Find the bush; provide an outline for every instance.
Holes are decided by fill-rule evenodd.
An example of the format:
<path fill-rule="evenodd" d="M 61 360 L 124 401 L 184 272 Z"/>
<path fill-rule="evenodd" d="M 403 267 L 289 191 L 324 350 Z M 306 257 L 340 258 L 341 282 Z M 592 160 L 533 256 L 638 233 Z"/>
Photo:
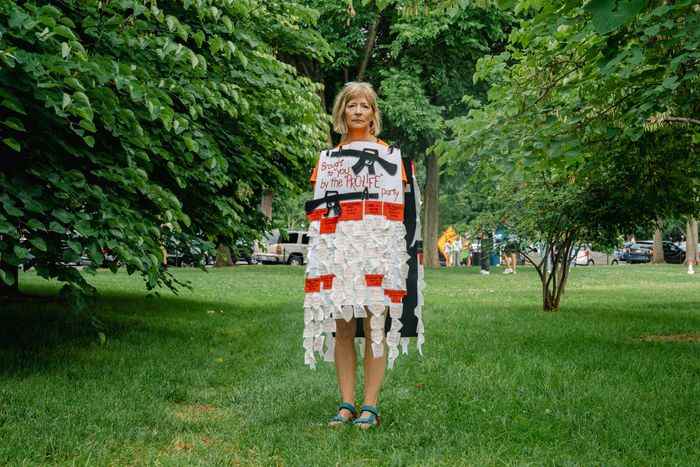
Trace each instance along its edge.
<path fill-rule="evenodd" d="M 176 286 L 162 267 L 163 230 L 175 231 L 185 240 L 235 238 L 261 228 L 265 221 L 256 208 L 262 191 L 273 188 L 279 193 L 305 183 L 307 170 L 326 133 L 316 85 L 277 58 L 277 54 L 324 54 L 327 46 L 321 37 L 307 28 L 315 22 L 314 12 L 290 2 L 270 1 L 185 0 L 181 1 L 91 0 L 53 2 L 0 0 L 0 196 L 0 284 L 13 285 L 13 270 L 31 256 L 39 274 L 90 289 L 80 272 L 67 264 L 84 254 L 91 260 L 90 270 L 102 265 L 107 251 L 113 258 L 112 269 L 124 264 L 129 272 L 142 274 L 149 289 L 161 285 Z"/>

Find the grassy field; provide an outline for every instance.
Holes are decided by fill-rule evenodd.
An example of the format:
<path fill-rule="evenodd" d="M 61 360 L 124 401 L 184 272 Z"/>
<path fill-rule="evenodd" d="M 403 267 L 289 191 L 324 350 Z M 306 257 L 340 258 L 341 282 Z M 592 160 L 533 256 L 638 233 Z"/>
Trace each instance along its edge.
<path fill-rule="evenodd" d="M 314 371 L 304 368 L 301 341 L 302 268 L 244 266 L 207 272 L 182 269 L 177 277 L 193 282 L 194 291 L 148 298 L 139 278 L 101 273 L 92 280 L 102 292 L 95 311 L 106 326 L 107 340 L 102 346 L 91 325 L 59 310 L 54 303 L 4 306 L 0 313 L 0 465 L 555 465 L 697 465 L 700 453 L 700 342 L 644 340 L 643 336 L 700 334 L 700 277 L 687 276 L 682 266 L 631 266 L 575 268 L 561 313 L 541 313 L 535 273 L 524 269 L 516 275 L 479 276 L 476 270 L 428 271 L 425 356 L 402 356 L 387 377 L 381 405 L 385 425 L 378 431 L 330 430 L 325 426 L 338 401 L 333 369 L 326 363 Z M 53 294 L 58 286 L 27 274 L 22 277 L 25 292 Z"/>

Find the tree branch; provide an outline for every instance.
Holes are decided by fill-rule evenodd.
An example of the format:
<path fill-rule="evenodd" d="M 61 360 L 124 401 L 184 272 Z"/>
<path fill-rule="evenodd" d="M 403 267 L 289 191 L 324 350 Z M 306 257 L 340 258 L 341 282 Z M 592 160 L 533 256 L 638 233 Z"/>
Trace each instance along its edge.
<path fill-rule="evenodd" d="M 651 117 L 646 121 L 651 124 L 668 123 L 678 123 L 695 124 L 700 125 L 700 120 L 692 118 L 682 117 L 665 116 L 663 117 Z"/>
<path fill-rule="evenodd" d="M 539 265 L 526 253 L 520 250 L 517 251 L 521 254 L 522 254 L 525 259 L 534 267 L 535 267 L 537 272 L 540 277 L 541 281 L 543 278 L 542 267 L 544 263 L 544 260 L 540 261 Z"/>
<path fill-rule="evenodd" d="M 363 59 L 358 70 L 357 81 L 362 81 L 364 77 L 369 61 L 375 42 L 380 22 L 382 18 L 382 14 L 383 13 L 379 12 L 375 20 L 370 27 L 367 38 Z"/>
<path fill-rule="evenodd" d="M 570 69 L 560 75 L 547 85 L 541 95 L 538 97 L 533 105 L 537 105 L 538 104 L 549 95 L 552 90 L 564 79 L 574 72 L 582 68 L 586 63 L 584 62 L 574 62 L 574 66 Z"/>
<path fill-rule="evenodd" d="M 560 280 L 556 295 L 554 302 L 557 308 L 559 307 L 560 300 L 565 288 L 570 268 L 569 263 L 569 257 L 570 257 L 574 242 L 575 232 L 571 230 L 566 232 L 566 238 L 564 242 L 565 258 L 565 262 L 562 267 Z"/>

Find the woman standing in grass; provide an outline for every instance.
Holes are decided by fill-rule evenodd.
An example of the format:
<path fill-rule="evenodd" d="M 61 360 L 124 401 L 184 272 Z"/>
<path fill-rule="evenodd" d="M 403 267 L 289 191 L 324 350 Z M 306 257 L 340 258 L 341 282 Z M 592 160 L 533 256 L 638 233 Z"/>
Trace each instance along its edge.
<path fill-rule="evenodd" d="M 386 366 L 392 367 L 401 347 L 407 352 L 408 337 L 417 335 L 419 348 L 423 341 L 423 327 L 421 317 L 422 296 L 419 290 L 422 283 L 422 269 L 418 261 L 421 248 L 417 218 L 419 196 L 410 161 L 402 160 L 400 151 L 378 139 L 381 123 L 376 94 L 369 83 L 347 83 L 335 99 L 333 111 L 334 130 L 341 135 L 340 146 L 322 152 L 311 178 L 314 188 L 314 200 L 307 203 L 306 209 L 310 222 L 310 241 L 305 283 L 304 332 L 305 362 L 311 366 L 315 365 L 315 353 L 321 353 L 326 361 L 335 361 L 341 404 L 329 424 L 333 427 L 350 423 L 362 429 L 378 426 L 380 422 L 378 403 Z M 356 337 L 364 337 L 364 399 L 359 415 L 355 407 L 355 393 L 357 357 L 354 341 Z"/>

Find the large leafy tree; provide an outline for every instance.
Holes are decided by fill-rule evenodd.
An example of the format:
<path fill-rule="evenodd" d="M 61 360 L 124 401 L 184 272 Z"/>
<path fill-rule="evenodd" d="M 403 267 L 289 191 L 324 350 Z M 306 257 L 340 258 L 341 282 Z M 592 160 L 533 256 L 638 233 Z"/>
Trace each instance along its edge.
<path fill-rule="evenodd" d="M 446 134 L 445 120 L 466 113 L 470 107 L 469 100 L 463 98 L 465 94 L 479 96 L 485 92 L 486 86 L 473 84 L 472 77 L 478 57 L 501 50 L 512 20 L 510 14 L 496 8 L 489 2 L 479 2 L 404 0 L 358 0 L 352 1 L 306 0 L 307 4 L 320 11 L 319 30 L 331 45 L 335 58 L 322 68 L 313 60 L 294 60 L 296 65 L 324 85 L 327 108 L 331 105 L 333 97 L 345 81 L 362 79 L 371 82 L 378 89 L 385 118 L 386 133 L 381 137 L 399 146 L 418 162 L 418 169 L 424 181 L 425 250 L 426 265 L 438 266 L 436 246 L 439 217 L 439 183 L 440 169 L 437 158 L 430 154 L 429 148 Z"/>
<path fill-rule="evenodd" d="M 61 2 L 0 0 L 0 118 L 2 154 L 0 160 L 0 285 L 17 288 L 17 266 L 31 258 L 40 275 L 91 289 L 81 274 L 68 264 L 83 254 L 89 256 L 92 270 L 108 260 L 112 269 L 121 265 L 144 276 L 147 286 L 174 285 L 171 277 L 161 267 L 163 237 L 175 232 L 184 246 L 200 239 L 233 238 L 260 230 L 264 221 L 255 208 L 264 190 L 287 191 L 303 183 L 313 156 L 328 131 L 317 94 L 317 86 L 279 58 L 284 54 L 306 55 L 323 62 L 330 49 L 315 30 L 316 12 L 293 1 L 269 0 L 195 0 L 169 1 L 125 0 L 116 1 L 66 0 Z"/>
<path fill-rule="evenodd" d="M 429 149 L 448 134 L 447 120 L 467 113 L 475 99 L 485 97 L 486 86 L 472 80 L 478 58 L 502 50 L 512 23 L 512 15 L 484 2 L 482 6 L 469 2 L 444 2 L 418 9 L 413 2 L 404 2 L 403 8 L 391 27 L 391 41 L 387 46 L 391 60 L 391 67 L 382 71 L 381 91 L 386 112 L 389 134 L 412 154 L 423 162 L 425 168 L 424 209 L 424 248 L 426 265 L 438 268 L 437 239 L 440 222 L 440 193 L 446 191 L 440 186 L 441 168 L 437 155 Z M 447 179 L 447 186 L 451 188 L 463 186 L 465 181 L 461 174 Z"/>
<path fill-rule="evenodd" d="M 476 77 L 491 82 L 487 104 L 450 123 L 457 138 L 442 148 L 456 164 L 479 164 L 481 173 L 491 180 L 491 197 L 500 201 L 492 209 L 530 241 L 543 243 L 542 261 L 533 261 L 542 279 L 544 310 L 557 310 L 567 282 L 570 252 L 577 241 L 606 242 L 639 226 L 652 227 L 658 219 L 697 214 L 700 168 L 697 163 L 700 123 L 695 117 L 700 111 L 700 11 L 694 1 L 593 0 L 582 6 L 574 2 L 516 1 L 516 9 L 528 10 L 528 16 L 511 36 L 507 52 L 480 60 Z"/>

